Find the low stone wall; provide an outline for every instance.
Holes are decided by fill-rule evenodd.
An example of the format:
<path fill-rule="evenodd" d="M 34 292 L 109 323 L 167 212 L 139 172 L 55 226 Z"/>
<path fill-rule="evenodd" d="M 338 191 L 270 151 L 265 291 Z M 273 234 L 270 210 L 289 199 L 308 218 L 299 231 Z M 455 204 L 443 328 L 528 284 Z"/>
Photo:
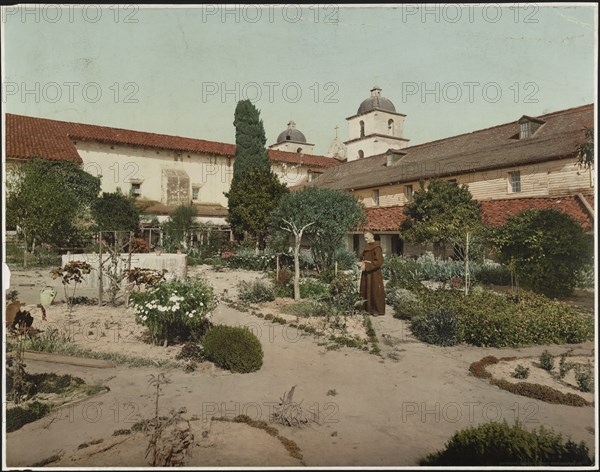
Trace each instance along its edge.
<path fill-rule="evenodd" d="M 131 255 L 131 268 L 143 268 L 155 270 L 167 270 L 165 276 L 166 280 L 179 279 L 184 279 L 187 275 L 187 254 L 165 254 L 157 255 L 154 253 L 136 253 Z M 87 262 L 92 268 L 91 273 L 84 276 L 84 279 L 80 286 L 82 288 L 87 288 L 91 289 L 98 288 L 99 276 L 98 277 L 99 257 L 98 253 L 88 253 L 86 254 L 68 254 L 62 256 L 62 263 L 63 267 L 70 261 L 78 260 Z M 121 270 L 126 270 L 128 262 L 128 254 L 122 254 L 118 269 Z M 105 273 L 103 278 L 104 290 L 108 288 L 110 281 Z M 104 272 L 109 260 L 108 255 L 103 254 L 104 266 Z"/>

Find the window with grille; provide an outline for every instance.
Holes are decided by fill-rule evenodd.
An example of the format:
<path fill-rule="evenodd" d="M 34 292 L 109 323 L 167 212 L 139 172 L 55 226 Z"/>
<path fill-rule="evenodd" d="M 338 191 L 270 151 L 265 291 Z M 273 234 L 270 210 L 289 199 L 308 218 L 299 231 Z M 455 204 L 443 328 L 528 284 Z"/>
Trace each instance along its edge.
<path fill-rule="evenodd" d="M 200 187 L 198 186 L 192 186 L 192 200 L 195 201 L 199 200 L 199 195 Z"/>
<path fill-rule="evenodd" d="M 521 192 L 521 186 L 520 171 L 517 171 L 509 173 L 510 191 L 514 193 L 519 192 Z"/>
<path fill-rule="evenodd" d="M 380 202 L 380 193 L 379 189 L 373 191 L 373 201 L 375 206 L 379 206 Z"/>
<path fill-rule="evenodd" d="M 413 186 L 412 185 L 408 185 L 404 188 L 406 188 L 406 197 L 408 202 L 413 201 L 413 197 L 414 195 L 413 190 Z"/>

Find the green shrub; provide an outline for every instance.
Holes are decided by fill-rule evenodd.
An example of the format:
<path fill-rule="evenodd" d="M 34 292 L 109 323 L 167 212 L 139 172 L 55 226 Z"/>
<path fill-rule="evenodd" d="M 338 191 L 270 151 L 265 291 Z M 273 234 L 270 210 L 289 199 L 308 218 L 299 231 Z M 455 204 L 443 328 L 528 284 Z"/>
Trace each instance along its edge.
<path fill-rule="evenodd" d="M 586 266 L 577 271 L 575 275 L 575 287 L 581 289 L 593 289 L 595 281 L 595 271 L 593 261 L 594 260 L 590 260 L 590 263 Z"/>
<path fill-rule="evenodd" d="M 577 274 L 593 262 L 593 238 L 585 232 L 577 220 L 561 211 L 550 209 L 540 210 L 530 209 L 508 218 L 507 223 L 496 231 L 494 241 L 501 262 L 514 268 L 518 280 L 521 286 L 553 297 L 571 294 L 578 281 Z"/>
<path fill-rule="evenodd" d="M 203 338 L 202 343 L 204 350 L 207 359 L 213 362 L 220 367 L 235 372 L 246 373 L 256 371 L 261 368 L 263 361 L 263 352 L 261 344 L 259 340 L 250 330 L 246 328 L 223 326 L 219 325 L 211 328 Z"/>
<path fill-rule="evenodd" d="M 352 274 L 338 272 L 329 285 L 329 296 L 328 300 L 333 310 L 346 315 L 351 315 L 356 313 L 362 311 L 363 301 L 357 289 L 357 281 L 355 281 Z"/>
<path fill-rule="evenodd" d="M 133 292 L 130 296 L 130 304 L 136 314 L 136 322 L 149 328 L 151 336 L 154 342 L 194 339 L 202 335 L 208 324 L 208 317 L 215 305 L 212 287 L 206 282 L 201 280 L 169 281 L 165 282 L 148 291 Z"/>
<path fill-rule="evenodd" d="M 224 260 L 228 267 L 235 269 L 240 269 L 258 271 L 274 270 L 276 267 L 276 255 L 268 253 L 260 254 L 256 255 L 254 250 L 248 249 L 238 249 L 234 256 L 226 258 Z"/>
<path fill-rule="evenodd" d="M 415 259 L 408 259 L 401 256 L 393 255 L 385 259 L 382 268 L 384 278 L 389 279 L 389 286 L 412 289 L 416 285 L 420 285 L 419 282 L 424 279 L 422 273 L 420 264 Z"/>
<path fill-rule="evenodd" d="M 351 270 L 355 268 L 358 260 L 357 256 L 355 252 L 344 248 L 338 248 L 335 252 L 335 260 L 337 264 L 338 271 L 347 270 Z"/>
<path fill-rule="evenodd" d="M 319 301 L 314 299 L 306 299 L 290 305 L 288 305 L 283 308 L 286 313 L 300 317 L 330 317 L 336 313 L 335 309 L 328 303 L 323 301 Z"/>
<path fill-rule="evenodd" d="M 239 294 L 238 296 L 240 301 L 248 304 L 257 303 L 261 303 L 275 300 L 275 292 L 272 286 L 267 282 L 260 280 L 255 280 L 250 282 L 246 281 L 241 281 L 238 285 Z"/>
<path fill-rule="evenodd" d="M 454 312 L 443 308 L 441 308 L 422 316 L 413 317 L 411 321 L 411 329 L 414 335 L 419 339 L 425 342 L 442 346 L 452 346 L 458 343 L 458 322 L 457 317 Z"/>
<path fill-rule="evenodd" d="M 593 371 L 590 365 L 585 366 L 577 365 L 575 367 L 575 378 L 578 385 L 579 390 L 583 392 L 592 392 L 594 387 Z"/>
<path fill-rule="evenodd" d="M 436 291 L 418 290 L 419 303 L 412 306 L 408 303 L 401 313 L 394 316 L 410 317 L 423 316 L 442 308 L 448 309 L 458 316 L 458 341 L 478 346 L 489 347 L 512 347 L 536 344 L 540 345 L 557 344 L 574 344 L 594 339 L 594 321 L 593 317 L 580 313 L 565 303 L 556 302 L 538 294 L 522 291 L 518 297 L 496 293 L 488 290 L 473 292 L 466 296 L 461 292 L 454 290 L 440 290 Z"/>
<path fill-rule="evenodd" d="M 391 305 L 394 310 L 394 317 L 400 319 L 407 320 L 411 320 L 413 317 L 425 315 L 424 306 L 420 301 L 419 297 L 416 292 L 407 289 L 397 288 L 387 289 L 386 298 L 387 304 Z"/>
<path fill-rule="evenodd" d="M 322 299 L 326 297 L 329 293 L 329 287 L 325 284 L 314 279 L 306 278 L 300 279 L 300 295 L 302 299 L 307 298 Z"/>
<path fill-rule="evenodd" d="M 23 407 L 18 406 L 6 410 L 6 433 L 16 431 L 26 424 L 33 422 L 47 415 L 51 408 L 48 404 L 35 401 Z"/>
<path fill-rule="evenodd" d="M 483 264 L 471 264 L 471 276 L 472 282 L 476 282 L 484 284 L 505 285 L 511 285 L 511 274 L 509 268 L 503 265 L 494 263 L 485 263 Z"/>
<path fill-rule="evenodd" d="M 577 444 L 570 439 L 564 442 L 561 435 L 541 427 L 537 430 L 529 431 L 523 428 L 519 422 L 510 427 L 505 420 L 502 424 L 494 422 L 464 429 L 455 433 L 447 443 L 444 449 L 428 456 L 420 461 L 420 465 L 433 466 L 586 466 L 592 465 L 587 445 L 583 442 Z"/>
<path fill-rule="evenodd" d="M 515 369 L 511 374 L 512 378 L 523 379 L 527 379 L 529 376 L 529 372 L 530 372 L 529 368 L 526 368 L 520 364 L 518 364 Z"/>
<path fill-rule="evenodd" d="M 549 372 L 553 370 L 554 368 L 554 357 L 549 353 L 550 352 L 546 350 L 541 354 L 539 359 L 541 368 Z"/>
<path fill-rule="evenodd" d="M 560 356 L 559 365 L 559 379 L 563 379 L 572 368 L 574 368 L 574 364 L 571 363 L 566 361 L 567 356 L 564 354 Z"/>

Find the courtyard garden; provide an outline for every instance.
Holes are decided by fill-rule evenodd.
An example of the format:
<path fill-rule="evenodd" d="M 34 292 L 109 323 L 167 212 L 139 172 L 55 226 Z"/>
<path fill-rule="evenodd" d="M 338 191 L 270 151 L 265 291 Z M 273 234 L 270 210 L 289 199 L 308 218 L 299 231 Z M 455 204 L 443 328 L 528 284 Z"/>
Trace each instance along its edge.
<path fill-rule="evenodd" d="M 232 236 L 198 221 L 195 206 L 181 205 L 163 222 L 148 222 L 159 229 L 160 239 L 145 239 L 135 198 L 117 193 L 99 195 L 99 182 L 77 168 L 33 159 L 22 167 L 21 184 L 9 192 L 10 221 L 17 229 L 17 242 L 11 248 L 11 282 L 6 288 L 8 461 L 10 466 L 284 466 L 541 465 L 585 466 L 593 463 L 595 436 L 595 332 L 593 255 L 590 238 L 573 218 L 553 210 L 529 210 L 513 216 L 500 228 L 484 226 L 480 208 L 466 187 L 436 181 L 415 193 L 400 230 L 407 243 L 444 249 L 451 257 L 386 255 L 381 270 L 385 288 L 385 314 L 371 317 L 360 293 L 359 255 L 345 247 L 344 237 L 368 224 L 363 205 L 347 192 L 311 187 L 291 193 L 270 169 L 256 109 L 246 100 L 236 108 L 235 124 L 240 140 L 228 202 Z M 65 200 L 51 198 L 57 186 L 65 191 Z M 31 218 L 30 206 L 45 218 Z M 46 191 L 49 204 L 36 195 Z"/>

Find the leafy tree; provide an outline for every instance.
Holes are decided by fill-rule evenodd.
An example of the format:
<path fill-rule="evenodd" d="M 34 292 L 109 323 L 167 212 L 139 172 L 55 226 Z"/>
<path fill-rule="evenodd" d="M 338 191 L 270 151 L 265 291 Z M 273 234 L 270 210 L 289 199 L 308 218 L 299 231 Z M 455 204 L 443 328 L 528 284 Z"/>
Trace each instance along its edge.
<path fill-rule="evenodd" d="M 585 128 L 584 133 L 587 141 L 578 147 L 579 154 L 578 155 L 578 161 L 580 166 L 586 169 L 593 167 L 595 155 L 594 144 L 594 128 Z"/>
<path fill-rule="evenodd" d="M 448 243 L 454 247 L 454 255 L 465 262 L 465 293 L 468 294 L 470 282 L 469 262 L 474 252 L 482 253 L 482 242 L 487 230 L 481 220 L 481 206 L 472 196 L 467 186 L 445 181 L 433 180 L 426 190 L 422 184 L 420 191 L 415 192 L 413 201 L 403 207 L 406 218 L 402 223 L 400 228 L 406 240 L 417 243 L 432 243 L 445 248 Z"/>
<path fill-rule="evenodd" d="M 162 226 L 166 245 L 168 249 L 179 248 L 182 246 L 190 248 L 193 234 L 199 227 L 195 220 L 197 213 L 197 209 L 191 205 L 181 205 L 172 213 L 170 217 Z"/>
<path fill-rule="evenodd" d="M 66 161 L 50 161 L 32 157 L 18 167 L 7 181 L 7 195 L 6 208 L 8 225 L 16 226 L 25 243 L 25 261 L 27 251 L 34 248 L 36 243 L 47 243 L 65 246 L 79 243 L 82 235 L 75 222 L 83 219 L 90 206 L 100 191 L 100 179 L 84 171 L 77 163 Z"/>
<path fill-rule="evenodd" d="M 577 282 L 576 275 L 578 271 L 593 263 L 593 240 L 575 219 L 565 213 L 552 209 L 539 210 L 529 209 L 509 218 L 506 224 L 495 232 L 494 242 L 499 254 L 500 261 L 510 266 L 514 271 L 521 285 L 549 296 L 561 296 L 571 294 Z"/>
<path fill-rule="evenodd" d="M 466 231 L 469 230 L 474 232 L 481 228 L 481 206 L 472 196 L 466 185 L 457 185 L 451 182 L 437 180 L 431 182 L 426 190 L 423 186 L 414 195 L 413 201 L 404 206 L 404 214 L 406 218 L 401 225 L 401 230 L 405 239 L 417 243 L 433 243 L 443 245 L 447 243 L 455 244 L 464 240 Z"/>
<path fill-rule="evenodd" d="M 238 234 L 242 231 L 246 231 L 257 239 L 258 248 L 264 248 L 266 238 L 269 228 L 271 217 L 282 196 L 289 192 L 285 184 L 281 183 L 277 175 L 269 170 L 258 169 L 260 170 L 249 170 L 238 177 L 234 177 L 230 191 L 225 194 L 228 199 L 229 211 L 227 219 L 235 233 Z"/>
<path fill-rule="evenodd" d="M 136 231 L 139 227 L 140 213 L 135 203 L 135 199 L 119 192 L 111 193 L 102 192 L 102 195 L 95 200 L 92 205 L 92 215 L 96 223 L 98 231 Z"/>
<path fill-rule="evenodd" d="M 236 150 L 233 169 L 233 175 L 234 179 L 249 170 L 254 170 L 261 169 L 266 171 L 270 170 L 270 161 L 265 147 L 266 140 L 263 122 L 260 118 L 260 113 L 250 100 L 242 100 L 237 104 L 234 116 L 234 125 L 236 129 Z"/>
<path fill-rule="evenodd" d="M 313 256 L 320 261 L 321 269 L 327 268 L 334 262 L 335 252 L 342 244 L 344 235 L 349 231 L 363 224 L 365 220 L 364 209 L 360 203 L 349 194 L 343 191 L 324 188 L 307 188 L 300 191 L 288 194 L 282 197 L 274 213 L 272 223 L 274 230 L 278 232 L 286 232 L 294 236 L 294 260 L 295 266 L 294 295 L 295 299 L 300 299 L 299 282 L 300 273 L 299 266 L 299 254 L 303 236 L 307 235 L 311 237 Z"/>

